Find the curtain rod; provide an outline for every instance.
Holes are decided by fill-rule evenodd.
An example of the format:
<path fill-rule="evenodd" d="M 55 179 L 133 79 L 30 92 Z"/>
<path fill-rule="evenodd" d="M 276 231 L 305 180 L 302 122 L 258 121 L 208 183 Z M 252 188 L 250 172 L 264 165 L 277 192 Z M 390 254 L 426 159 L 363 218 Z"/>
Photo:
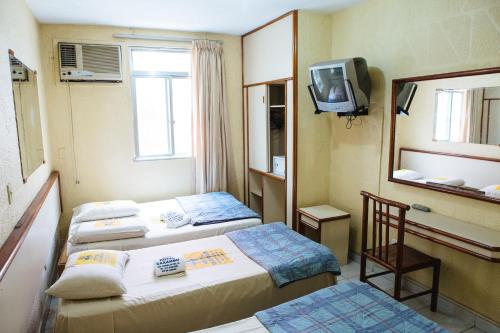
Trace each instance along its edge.
<path fill-rule="evenodd" d="M 199 38 L 187 37 L 175 36 L 153 35 L 134 34 L 122 33 L 116 33 L 112 35 L 114 38 L 131 39 L 153 40 L 162 41 L 185 42 L 193 42 L 193 41 L 198 39 Z M 219 40 L 214 40 L 217 42 L 223 44 L 223 42 Z"/>

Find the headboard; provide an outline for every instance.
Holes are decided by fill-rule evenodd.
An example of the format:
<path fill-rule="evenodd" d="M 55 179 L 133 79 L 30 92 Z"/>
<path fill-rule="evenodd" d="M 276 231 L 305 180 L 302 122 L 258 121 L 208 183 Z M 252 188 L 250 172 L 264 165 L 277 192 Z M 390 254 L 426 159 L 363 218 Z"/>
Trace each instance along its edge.
<path fill-rule="evenodd" d="M 398 169 L 408 169 L 418 171 L 428 178 L 442 176 L 460 178 L 465 181 L 465 186 L 472 187 L 480 189 L 489 185 L 498 184 L 500 177 L 500 159 L 488 158 L 448 153 L 408 148 L 400 148 L 399 152 Z"/>
<path fill-rule="evenodd" d="M 44 313 L 44 306 L 46 298 L 44 291 L 50 282 L 54 271 L 54 265 L 58 247 L 57 227 L 61 213 L 59 174 L 54 171 L 49 177 L 23 215 L 14 229 L 0 249 L 0 320 L 2 332 L 38 332 Z"/>

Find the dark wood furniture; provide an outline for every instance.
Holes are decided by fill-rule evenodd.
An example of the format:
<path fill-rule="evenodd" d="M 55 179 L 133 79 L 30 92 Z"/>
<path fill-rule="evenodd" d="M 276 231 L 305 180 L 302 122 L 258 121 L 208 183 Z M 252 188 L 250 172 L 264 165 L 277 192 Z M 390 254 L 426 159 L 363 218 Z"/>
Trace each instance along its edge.
<path fill-rule="evenodd" d="M 380 289 L 380 288 L 368 279 L 386 274 L 395 273 L 395 278 L 394 295 L 389 295 L 400 301 L 404 301 L 409 299 L 431 293 L 431 311 L 436 311 L 439 287 L 439 279 L 441 260 L 431 257 L 412 248 L 404 245 L 406 213 L 410 208 L 407 204 L 385 199 L 362 190 L 363 202 L 362 229 L 360 280 Z M 401 290 L 402 276 L 407 273 L 426 268 L 433 268 L 433 281 L 431 289 L 421 292 L 403 297 L 401 297 Z M 397 243 L 390 244 L 390 238 L 389 229 L 390 224 L 389 220 L 391 208 L 397 208 L 398 212 L 397 229 Z M 388 270 L 368 275 L 366 273 L 366 268 L 367 258 Z M 371 238 L 371 248 L 368 248 L 368 241 L 370 201 L 372 201 Z"/>
<path fill-rule="evenodd" d="M 455 195 L 493 203 L 500 204 L 500 200 L 485 195 L 480 193 L 473 193 L 469 191 L 461 191 L 453 188 L 441 186 L 435 186 L 399 179 L 393 177 L 395 157 L 396 159 L 395 144 L 396 138 L 397 94 L 397 88 L 400 84 L 433 80 L 451 78 L 474 76 L 481 75 L 496 74 L 500 73 L 500 67 L 494 67 L 490 68 L 486 68 L 473 70 L 437 74 L 397 79 L 392 81 L 391 119 L 390 136 L 389 162 L 388 175 L 388 181 L 418 187 Z M 442 153 L 444 155 L 449 155 L 466 158 L 487 159 L 483 157 L 471 156 L 458 154 Z"/>

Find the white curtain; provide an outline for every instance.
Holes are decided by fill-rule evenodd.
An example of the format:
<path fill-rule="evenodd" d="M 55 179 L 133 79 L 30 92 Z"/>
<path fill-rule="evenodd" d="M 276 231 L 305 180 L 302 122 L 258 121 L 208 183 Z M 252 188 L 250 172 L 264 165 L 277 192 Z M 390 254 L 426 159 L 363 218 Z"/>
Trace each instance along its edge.
<path fill-rule="evenodd" d="M 195 175 L 194 180 L 196 193 L 201 193 L 227 190 L 227 143 L 226 132 L 227 114 L 224 60 L 222 46 L 219 42 L 206 40 L 197 40 L 193 42 L 192 61 L 193 107 L 194 116 L 193 121 L 195 168 Z"/>

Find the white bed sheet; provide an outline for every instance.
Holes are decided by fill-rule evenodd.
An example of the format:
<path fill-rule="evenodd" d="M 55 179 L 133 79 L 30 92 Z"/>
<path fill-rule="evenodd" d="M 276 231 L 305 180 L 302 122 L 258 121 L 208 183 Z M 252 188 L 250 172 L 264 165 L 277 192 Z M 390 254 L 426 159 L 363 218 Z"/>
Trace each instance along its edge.
<path fill-rule="evenodd" d="M 131 250 L 186 241 L 190 240 L 222 235 L 227 232 L 247 228 L 261 224 L 261 220 L 257 218 L 246 219 L 200 226 L 187 225 L 174 229 L 167 228 L 165 223 L 160 220 L 160 214 L 170 210 L 179 212 L 183 212 L 182 208 L 175 199 L 144 203 L 140 204 L 141 210 L 140 216 L 146 221 L 149 231 L 144 237 L 140 237 L 108 241 L 72 245 L 69 241 L 67 244 L 67 254 L 92 249 Z M 75 224 L 72 220 L 69 230 L 70 235 L 75 227 L 76 228 Z"/>
<path fill-rule="evenodd" d="M 214 327 L 192 332 L 195 333 L 270 333 L 255 316 L 251 316 L 253 317 L 243 319 L 238 321 Z"/>
<path fill-rule="evenodd" d="M 328 272 L 306 279 L 294 282 L 282 288 L 277 288 L 267 271 L 242 253 L 227 236 L 222 235 L 203 239 L 129 251 L 130 257 L 124 275 L 124 283 L 128 292 L 120 297 L 107 298 L 99 300 L 71 301 L 61 301 L 56 323 L 56 333 L 92 333 L 187 332 L 215 326 L 250 317 L 256 312 L 302 296 L 328 286 L 335 282 L 335 277 Z M 213 248 L 222 248 L 233 262 L 228 264 L 192 270 L 183 275 L 174 275 L 155 278 L 153 272 L 153 263 L 158 258 L 167 255 L 180 255 L 191 252 L 206 250 Z"/>

